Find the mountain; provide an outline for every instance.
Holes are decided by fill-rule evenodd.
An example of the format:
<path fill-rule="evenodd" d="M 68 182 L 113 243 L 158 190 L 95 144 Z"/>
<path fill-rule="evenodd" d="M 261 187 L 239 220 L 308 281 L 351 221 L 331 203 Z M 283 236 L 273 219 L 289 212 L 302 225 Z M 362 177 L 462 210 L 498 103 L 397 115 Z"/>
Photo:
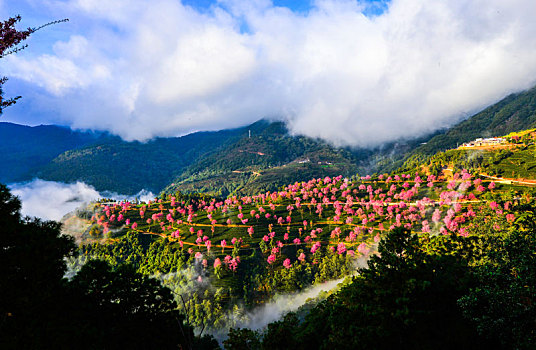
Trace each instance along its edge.
<path fill-rule="evenodd" d="M 486 109 L 433 137 L 426 143 L 416 148 L 407 155 L 405 167 L 412 167 L 416 164 L 424 162 L 432 155 L 438 152 L 457 147 L 460 144 L 482 137 L 488 137 L 504 135 L 513 132 L 536 127 L 536 86 L 531 89 L 517 94 L 512 94 L 495 104 L 486 108 Z"/>
<path fill-rule="evenodd" d="M 27 127 L 8 123 L 0 123 L 0 160 L 7 165 L 0 170 L 0 182 L 24 181 L 35 177 L 62 182 L 84 181 L 100 191 L 109 191 L 127 194 L 135 194 L 143 189 L 155 192 L 201 192 L 224 196 L 233 193 L 240 195 L 275 189 L 285 184 L 326 176 L 384 173 L 401 169 L 411 169 L 420 164 L 428 162 L 433 154 L 479 137 L 498 136 L 536 126 L 536 88 L 511 95 L 451 128 L 417 139 L 395 142 L 373 149 L 337 148 L 322 140 L 290 134 L 283 123 L 263 120 L 241 128 L 211 132 L 198 132 L 181 137 L 159 138 L 146 142 L 127 142 L 106 133 L 79 132 L 56 126 Z"/>
<path fill-rule="evenodd" d="M 289 183 L 319 177 L 343 175 L 352 176 L 361 169 L 359 164 L 367 165 L 368 159 L 379 152 L 372 150 L 356 150 L 335 147 L 322 140 L 290 135 L 283 122 L 260 121 L 241 128 L 211 132 L 198 132 L 181 137 L 157 138 L 147 142 L 126 142 L 118 137 L 103 133 L 83 133 L 56 126 L 28 127 L 4 123 L 0 127 L 5 136 L 2 140 L 3 164 L 8 164 L 9 174 L 0 177 L 0 182 L 26 181 L 36 177 L 46 180 L 65 182 L 82 181 L 93 186 L 99 191 L 108 191 L 126 194 L 135 194 L 144 189 L 157 193 L 165 189 L 169 192 L 202 192 L 220 195 L 253 193 L 264 190 L 272 190 Z"/>
<path fill-rule="evenodd" d="M 136 141 L 126 142 L 117 137 L 80 148 L 64 152 L 36 172 L 37 177 L 48 180 L 66 182 L 80 180 L 95 187 L 99 191 L 111 191 L 124 194 L 134 194 L 143 189 L 159 192 L 187 167 L 201 156 L 246 132 L 243 128 L 213 132 L 199 132 L 181 137 L 157 138 L 145 143 Z"/>
<path fill-rule="evenodd" d="M 180 192 L 203 192 L 226 197 L 229 193 L 247 194 L 276 189 L 286 184 L 298 181 L 302 181 L 315 177 L 336 176 L 341 174 L 348 177 L 356 174 L 359 169 L 358 162 L 367 156 L 369 152 L 335 147 L 321 140 L 302 136 L 294 136 L 290 135 L 284 123 L 262 120 L 248 126 L 249 133 L 219 149 L 213 151 L 192 164 L 164 190 L 169 193 Z"/>
<path fill-rule="evenodd" d="M 65 151 L 79 148 L 107 138 L 107 134 L 102 133 L 74 131 L 68 128 L 52 125 L 42 125 L 33 127 L 20 125 L 11 123 L 0 122 L 0 163 L 4 165 L 0 169 L 0 182 L 5 183 L 28 180 L 32 178 L 40 168 Z"/>

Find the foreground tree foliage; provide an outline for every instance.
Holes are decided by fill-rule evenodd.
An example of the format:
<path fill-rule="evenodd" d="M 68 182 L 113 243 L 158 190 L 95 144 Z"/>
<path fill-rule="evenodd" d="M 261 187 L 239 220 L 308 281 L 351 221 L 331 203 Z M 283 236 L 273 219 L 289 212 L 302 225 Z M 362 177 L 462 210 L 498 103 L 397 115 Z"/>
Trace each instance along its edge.
<path fill-rule="evenodd" d="M 505 232 L 494 236 L 483 237 L 483 246 L 487 247 L 487 253 L 484 260 L 477 265 L 474 270 L 474 277 L 477 284 L 470 292 L 459 300 L 459 305 L 463 311 L 465 317 L 471 320 L 477 327 L 479 334 L 492 339 L 505 348 L 518 349 L 534 349 L 536 344 L 536 210 L 533 205 L 523 205 L 518 208 L 520 215 L 512 227 Z"/>
<path fill-rule="evenodd" d="M 419 349 L 430 349 L 475 348 L 484 341 L 476 336 L 475 328 L 462 317 L 461 311 L 456 306 L 456 302 L 468 289 L 471 284 L 470 270 L 467 268 L 472 244 L 471 240 L 455 236 L 426 236 L 420 237 L 402 229 L 395 229 L 380 243 L 379 250 L 380 255 L 370 258 L 369 269 L 362 270 L 350 285 L 343 287 L 339 293 L 320 305 L 304 322 L 300 336 L 317 344 L 322 348 L 356 349 L 369 347 L 389 349 L 396 348 Z"/>
<path fill-rule="evenodd" d="M 217 343 L 211 338 L 195 339 L 192 327 L 184 323 L 184 317 L 176 311 L 177 307 L 169 290 L 161 286 L 159 282 L 136 272 L 134 268 L 124 265 L 113 270 L 108 263 L 101 261 L 88 262 L 70 282 L 63 277 L 66 270 L 65 258 L 73 254 L 75 247 L 72 237 L 60 236 L 60 224 L 53 222 L 42 222 L 36 219 L 22 218 L 20 214 L 20 201 L 11 195 L 6 186 L 0 184 L 0 279 L 2 283 L 0 289 L 0 349 L 18 348 L 128 348 L 180 348 L 184 349 L 203 348 L 217 348 Z"/>
<path fill-rule="evenodd" d="M 59 224 L 52 222 L 42 222 L 38 220 L 32 220 L 20 217 L 20 202 L 10 194 L 6 186 L 0 185 L 0 280 L 2 281 L 0 291 L 0 344 L 9 344 L 13 340 L 31 342 L 31 339 L 25 339 L 24 335 L 34 334 L 38 337 L 45 336 L 47 331 L 40 323 L 50 315 L 55 315 L 55 307 L 58 303 L 58 297 L 65 291 L 62 279 L 65 269 L 63 258 L 72 254 L 75 247 L 72 238 L 59 236 Z"/>
<path fill-rule="evenodd" d="M 353 278 L 353 282 L 312 309 L 301 323 L 294 313 L 288 314 L 281 320 L 271 324 L 260 334 L 243 329 L 233 330 L 224 344 L 226 349 L 367 349 L 474 349 L 478 348 L 509 349 L 533 349 L 536 343 L 536 309 L 534 305 L 536 280 L 535 264 L 536 240 L 535 208 L 533 204 L 519 205 L 516 209 L 520 215 L 512 227 L 500 231 L 463 237 L 452 235 L 417 235 L 399 227 L 391 232 L 379 243 L 379 254 L 370 259 L 368 269 L 361 269 L 359 275 Z"/>

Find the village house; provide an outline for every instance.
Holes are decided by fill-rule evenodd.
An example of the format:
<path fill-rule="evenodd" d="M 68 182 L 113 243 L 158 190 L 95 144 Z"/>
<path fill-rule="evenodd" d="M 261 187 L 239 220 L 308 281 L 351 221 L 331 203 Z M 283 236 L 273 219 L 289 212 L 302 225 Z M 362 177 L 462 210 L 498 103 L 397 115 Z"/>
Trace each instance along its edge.
<path fill-rule="evenodd" d="M 467 143 L 462 144 L 460 147 L 474 147 L 489 146 L 498 145 L 506 143 L 506 139 L 502 138 L 495 137 L 493 138 L 478 138 L 474 140 Z"/>

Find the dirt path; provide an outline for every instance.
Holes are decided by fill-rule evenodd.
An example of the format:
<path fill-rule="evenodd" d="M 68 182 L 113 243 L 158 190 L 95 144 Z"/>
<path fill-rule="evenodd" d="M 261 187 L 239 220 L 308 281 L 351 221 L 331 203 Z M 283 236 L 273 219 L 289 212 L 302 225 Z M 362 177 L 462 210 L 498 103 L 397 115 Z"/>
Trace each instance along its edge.
<path fill-rule="evenodd" d="M 492 176 L 482 173 L 478 174 L 483 177 L 491 179 L 499 183 L 508 184 L 519 184 L 529 186 L 536 186 L 536 180 L 529 180 L 523 179 L 519 180 L 510 178 L 504 178 Z"/>

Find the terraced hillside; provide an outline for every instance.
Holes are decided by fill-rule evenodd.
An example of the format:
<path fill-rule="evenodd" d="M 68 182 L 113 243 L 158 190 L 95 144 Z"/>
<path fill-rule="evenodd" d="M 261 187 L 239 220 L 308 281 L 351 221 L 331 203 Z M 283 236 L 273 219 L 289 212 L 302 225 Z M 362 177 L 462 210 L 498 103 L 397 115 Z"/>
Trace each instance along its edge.
<path fill-rule="evenodd" d="M 214 333 L 248 321 L 247 310 L 265 302 L 276 293 L 301 290 L 311 285 L 351 275 L 376 249 L 376 245 L 386 232 L 398 228 L 404 228 L 418 234 L 441 234 L 468 237 L 482 229 L 482 217 L 488 217 L 486 226 L 503 227 L 515 219 L 506 206 L 497 216 L 482 195 L 500 195 L 504 186 L 489 180 L 484 180 L 462 171 L 448 178 L 432 176 L 383 175 L 373 178 L 369 176 L 351 181 L 341 176 L 314 179 L 289 185 L 280 191 L 260 193 L 252 196 L 219 198 L 196 194 L 164 195 L 148 203 L 101 203 L 92 217 L 91 225 L 83 237 L 89 241 L 101 239 L 100 243 L 88 243 L 81 247 L 82 256 L 107 260 L 113 265 L 124 263 L 133 264 L 139 272 L 157 276 L 179 296 L 185 298 L 182 308 L 198 328 L 208 326 Z"/>

